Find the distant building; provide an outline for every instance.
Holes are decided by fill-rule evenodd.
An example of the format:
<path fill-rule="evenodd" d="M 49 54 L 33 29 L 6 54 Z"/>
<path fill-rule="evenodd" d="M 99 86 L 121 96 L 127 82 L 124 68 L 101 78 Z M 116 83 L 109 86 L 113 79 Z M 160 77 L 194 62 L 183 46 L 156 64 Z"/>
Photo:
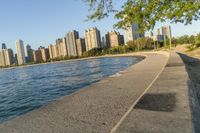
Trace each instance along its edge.
<path fill-rule="evenodd" d="M 86 51 L 90 50 L 94 48 L 101 48 L 101 38 L 100 31 L 95 27 L 96 28 L 91 28 L 85 31 L 84 36 L 85 36 L 86 50 Z"/>
<path fill-rule="evenodd" d="M 17 55 L 17 53 L 15 53 L 14 56 L 14 64 L 18 64 Z"/>
<path fill-rule="evenodd" d="M 55 58 L 54 52 L 53 49 L 53 45 L 52 44 L 48 46 L 50 58 L 51 59 Z"/>
<path fill-rule="evenodd" d="M 40 49 L 33 51 L 34 62 L 35 62 L 37 63 L 42 62 L 42 54 Z"/>
<path fill-rule="evenodd" d="M 50 57 L 49 53 L 49 49 L 46 48 L 42 48 L 41 50 L 40 48 L 42 59 L 43 62 L 47 62 L 48 61 Z"/>
<path fill-rule="evenodd" d="M 169 26 L 162 26 L 162 27 L 157 29 L 157 35 L 167 36 L 165 37 L 169 38 L 172 38 L 171 29 L 171 27 Z"/>
<path fill-rule="evenodd" d="M 153 35 L 155 36 L 150 36 L 151 39 L 153 39 L 153 41 L 163 42 L 164 40 L 164 36 L 162 35 Z"/>
<path fill-rule="evenodd" d="M 5 66 L 3 67 L 7 66 L 11 66 L 14 62 L 13 51 L 10 49 L 4 49 L 0 50 L 0 66 Z"/>
<path fill-rule="evenodd" d="M 25 50 L 26 62 L 33 62 L 33 50 L 30 45 L 26 45 Z"/>
<path fill-rule="evenodd" d="M 59 56 L 58 44 L 54 44 L 56 45 L 53 45 L 53 48 L 54 58 L 60 57 Z"/>
<path fill-rule="evenodd" d="M 12 66 L 10 65 L 14 64 L 14 54 L 12 49 L 5 49 L 5 56 L 6 66 Z"/>
<path fill-rule="evenodd" d="M 162 35 L 162 31 L 161 30 L 163 29 L 159 28 L 157 30 L 157 35 Z"/>
<path fill-rule="evenodd" d="M 17 54 L 18 64 L 21 65 L 26 63 L 25 54 L 24 45 L 22 40 L 17 40 L 16 43 Z"/>
<path fill-rule="evenodd" d="M 63 57 L 68 55 L 67 51 L 67 47 L 66 40 L 65 38 L 61 39 L 62 38 L 56 40 L 57 53 L 57 57 Z"/>
<path fill-rule="evenodd" d="M 122 34 L 121 36 L 120 33 L 115 31 L 110 31 L 112 32 L 108 32 L 106 35 L 106 40 L 108 47 L 114 47 L 124 44 L 123 40 L 124 41 Z"/>
<path fill-rule="evenodd" d="M 144 34 L 140 32 L 139 33 L 139 28 L 138 24 L 133 24 L 132 26 L 128 27 L 125 31 L 126 43 L 129 41 L 137 40 L 139 38 L 143 38 L 144 36 Z"/>
<path fill-rule="evenodd" d="M 7 49 L 6 44 L 4 43 L 2 43 L 2 49 Z"/>
<path fill-rule="evenodd" d="M 62 51 L 61 55 L 64 56 L 68 56 L 67 46 L 67 42 L 65 36 L 62 40 L 61 47 Z"/>
<path fill-rule="evenodd" d="M 80 57 L 83 53 L 84 52 L 86 51 L 85 40 L 85 39 L 80 38 L 76 40 L 77 48 L 78 57 L 79 55 Z"/>
<path fill-rule="evenodd" d="M 5 55 L 5 51 L 4 50 L 0 50 L 0 65 L 1 67 L 5 67 L 6 66 Z"/>
<path fill-rule="evenodd" d="M 168 39 L 172 38 L 171 31 L 171 27 L 169 26 L 162 26 L 162 27 L 157 29 L 157 33 L 156 37 L 154 35 L 154 39 L 155 37 L 157 42 L 158 41 L 161 42 L 165 40 L 167 37 Z"/>
<path fill-rule="evenodd" d="M 124 35 L 120 35 L 120 44 L 123 45 L 125 44 Z"/>
<path fill-rule="evenodd" d="M 101 45 L 102 48 L 108 48 L 107 42 L 106 41 L 106 37 L 103 36 L 102 38 Z"/>
<path fill-rule="evenodd" d="M 79 33 L 77 31 L 73 30 L 73 31 L 67 33 L 66 36 L 66 40 L 67 48 L 68 56 L 77 56 L 78 55 L 77 52 L 76 40 L 79 38 Z"/>

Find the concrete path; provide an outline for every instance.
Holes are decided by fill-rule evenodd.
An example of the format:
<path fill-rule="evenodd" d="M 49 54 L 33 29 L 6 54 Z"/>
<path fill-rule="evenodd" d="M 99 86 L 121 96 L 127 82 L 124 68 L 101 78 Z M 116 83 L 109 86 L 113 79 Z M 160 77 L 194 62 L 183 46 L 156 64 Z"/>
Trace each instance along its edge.
<path fill-rule="evenodd" d="M 193 131 L 191 115 L 190 107 L 189 102 L 189 89 L 188 84 L 189 80 L 188 75 L 185 69 L 185 66 L 182 60 L 176 53 L 172 52 L 170 56 L 169 60 L 164 70 L 160 76 L 143 97 L 142 97 L 122 123 L 116 128 L 115 133 L 192 133 Z"/>
<path fill-rule="evenodd" d="M 142 53 L 142 55 L 146 55 L 148 57 L 136 65 L 129 68 L 125 71 L 120 73 L 122 76 L 112 77 L 106 78 L 101 81 L 83 89 L 69 96 L 66 96 L 48 105 L 43 107 L 24 115 L 4 123 L 0 125 L 0 133 L 106 133 L 110 132 L 113 127 L 119 122 L 124 115 L 130 108 L 143 94 L 149 86 L 158 76 L 163 69 L 167 62 L 168 58 L 168 53 Z M 141 120 L 143 116 L 139 116 L 141 117 L 135 120 Z M 121 127 L 120 130 L 125 131 L 123 127 Z M 170 96 L 174 97 L 174 92 Z M 138 121 L 139 123 L 144 121 Z M 139 125 L 142 126 L 142 123 Z"/>

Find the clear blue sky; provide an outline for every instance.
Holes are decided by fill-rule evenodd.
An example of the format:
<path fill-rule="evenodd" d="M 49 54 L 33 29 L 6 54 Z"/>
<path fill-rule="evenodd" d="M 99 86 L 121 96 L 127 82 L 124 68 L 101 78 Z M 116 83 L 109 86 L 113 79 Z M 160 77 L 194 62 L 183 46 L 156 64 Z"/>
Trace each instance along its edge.
<path fill-rule="evenodd" d="M 30 44 L 33 48 L 37 49 L 40 45 L 44 46 L 48 46 L 50 43 L 54 43 L 57 38 L 62 37 L 69 31 L 74 29 L 79 31 L 80 35 L 83 36 L 84 30 L 91 27 L 96 26 L 101 30 L 101 34 L 104 35 L 108 31 L 113 29 L 113 24 L 117 21 L 110 17 L 99 22 L 85 22 L 86 17 L 89 13 L 86 4 L 79 0 L 0 0 L 0 43 L 5 42 L 9 48 L 15 49 L 15 43 L 16 39 L 20 39 L 24 40 L 25 44 Z M 200 21 L 198 21 L 189 26 L 185 26 L 181 24 L 172 25 L 172 32 L 173 36 L 178 36 L 186 34 L 192 34 L 200 32 Z M 164 25 L 159 23 L 156 27 Z M 124 32 L 120 30 L 121 34 Z"/>

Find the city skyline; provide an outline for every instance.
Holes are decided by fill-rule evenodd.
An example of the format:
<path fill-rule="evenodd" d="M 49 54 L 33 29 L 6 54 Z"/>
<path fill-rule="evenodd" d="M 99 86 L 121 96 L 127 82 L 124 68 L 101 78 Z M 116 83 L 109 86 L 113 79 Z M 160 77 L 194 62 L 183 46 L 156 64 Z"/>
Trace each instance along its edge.
<path fill-rule="evenodd" d="M 16 51 L 15 47 L 15 40 L 19 38 L 23 39 L 26 44 L 29 44 L 35 49 L 42 45 L 46 47 L 50 44 L 54 42 L 55 38 L 58 38 L 64 35 L 67 31 L 76 30 L 80 32 L 80 35 L 82 38 L 85 30 L 91 27 L 98 27 L 101 31 L 102 36 L 108 32 L 106 31 L 114 30 L 112 25 L 116 22 L 112 15 L 104 20 L 95 22 L 96 23 L 84 21 L 89 13 L 86 6 L 84 2 L 71 0 L 67 1 L 61 0 L 59 2 L 53 1 L 46 1 L 48 0 L 40 1 L 29 1 L 21 0 L 20 2 L 16 0 L 16 1 L 7 0 L 2 2 L 0 6 L 0 16 L 1 20 L 0 25 L 1 30 L 0 33 L 0 43 L 6 43 L 8 48 L 13 48 L 14 51 Z M 194 34 L 200 31 L 200 22 L 195 22 L 191 25 L 185 26 L 182 24 L 172 24 L 171 26 L 173 30 L 172 31 L 173 36 L 178 36 L 186 34 Z M 162 25 L 166 25 L 166 23 L 158 23 L 155 28 L 156 29 Z M 60 8 L 57 10 L 51 10 L 56 7 Z M 122 35 L 125 33 L 121 30 L 119 30 Z M 185 32 L 180 31 L 184 28 Z M 118 8 L 121 5 L 117 4 Z"/>
<path fill-rule="evenodd" d="M 79 37 L 79 31 L 73 30 L 66 33 L 64 37 L 56 39 L 54 43 L 48 45 L 48 48 L 41 46 L 40 47 L 36 49 L 32 49 L 31 45 L 27 44 L 24 45 L 24 41 L 20 39 L 16 41 L 16 48 L 17 50 L 15 56 L 12 49 L 7 48 L 6 44 L 2 42 L 2 49 L 0 49 L 0 67 L 7 67 L 15 65 L 24 65 L 28 63 L 42 63 L 52 61 L 59 59 L 63 60 L 68 58 L 75 57 L 82 57 L 84 52 L 89 51 L 94 48 L 112 48 L 125 45 L 130 41 L 134 41 L 140 38 L 150 38 L 155 41 L 160 42 L 165 42 L 166 45 L 166 38 L 167 38 L 171 40 L 172 33 L 171 35 L 171 28 L 169 25 L 160 27 L 157 30 L 157 34 L 153 34 L 152 32 L 150 36 L 145 36 L 145 35 L 138 32 L 138 26 L 137 24 L 133 24 L 130 28 L 126 30 L 126 34 L 125 36 L 120 34 L 120 32 L 113 30 L 115 31 L 108 31 L 107 34 L 101 36 L 101 32 L 100 31 L 97 27 L 93 27 L 85 30 L 84 34 L 84 38 Z"/>

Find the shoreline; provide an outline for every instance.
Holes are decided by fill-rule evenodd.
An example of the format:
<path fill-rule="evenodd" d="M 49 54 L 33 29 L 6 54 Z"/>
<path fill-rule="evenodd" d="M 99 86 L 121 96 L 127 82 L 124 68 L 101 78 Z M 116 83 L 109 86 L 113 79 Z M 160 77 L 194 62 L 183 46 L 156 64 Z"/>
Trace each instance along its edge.
<path fill-rule="evenodd" d="M 44 65 L 52 64 L 61 63 L 67 62 L 80 61 L 84 60 L 97 59 L 102 58 L 117 57 L 139 57 L 143 59 L 146 57 L 144 56 L 140 56 L 142 55 L 138 54 L 142 52 L 135 52 L 133 53 L 118 54 L 112 55 L 108 55 L 98 56 L 92 57 L 88 57 L 73 59 L 65 60 L 50 62 L 42 63 L 34 64 L 26 65 L 16 66 L 4 68 L 0 68 L 0 72 L 2 70 L 7 70 L 21 68 L 31 67 L 35 66 Z"/>

